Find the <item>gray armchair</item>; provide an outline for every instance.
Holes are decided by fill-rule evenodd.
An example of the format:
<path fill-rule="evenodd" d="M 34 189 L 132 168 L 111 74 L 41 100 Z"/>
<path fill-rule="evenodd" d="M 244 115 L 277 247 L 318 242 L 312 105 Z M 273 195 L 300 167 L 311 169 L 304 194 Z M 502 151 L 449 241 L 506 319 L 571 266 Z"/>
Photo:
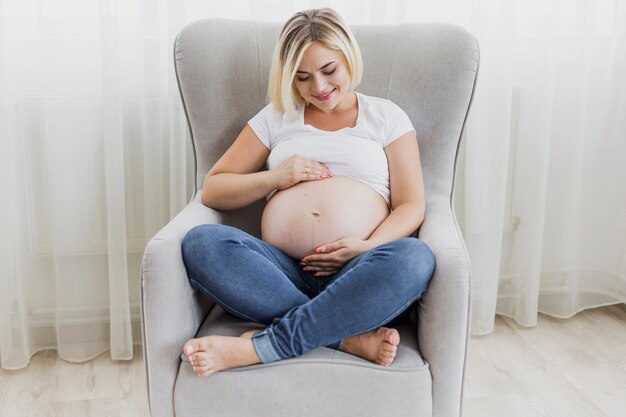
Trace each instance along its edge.
<path fill-rule="evenodd" d="M 402 338 L 394 364 L 386 368 L 336 350 L 320 348 L 293 359 L 219 372 L 207 378 L 196 377 L 188 363 L 180 360 L 182 346 L 189 338 L 211 334 L 236 335 L 261 326 L 230 316 L 190 287 L 181 255 L 181 241 L 189 229 L 203 223 L 227 223 L 259 236 L 263 201 L 233 212 L 221 212 L 202 206 L 198 191 L 187 206 L 147 244 L 142 263 L 142 329 L 150 408 L 153 417 L 248 416 L 330 417 L 367 416 L 457 417 L 461 415 L 470 314 L 470 262 L 451 204 L 457 153 L 462 131 L 470 106 L 478 68 L 479 54 L 477 40 L 463 28 L 447 24 L 403 24 L 378 26 L 351 26 L 365 58 L 364 80 L 357 90 L 366 94 L 390 99 L 406 111 L 416 128 L 421 152 L 426 194 L 426 218 L 417 235 L 436 253 L 437 267 L 428 292 L 416 305 L 412 313 L 397 325 Z M 272 50 L 281 28 L 281 24 L 212 19 L 193 22 L 180 32 L 174 46 L 175 69 L 195 151 L 197 190 L 201 190 L 206 173 L 234 140 L 249 119 L 264 106 Z"/>

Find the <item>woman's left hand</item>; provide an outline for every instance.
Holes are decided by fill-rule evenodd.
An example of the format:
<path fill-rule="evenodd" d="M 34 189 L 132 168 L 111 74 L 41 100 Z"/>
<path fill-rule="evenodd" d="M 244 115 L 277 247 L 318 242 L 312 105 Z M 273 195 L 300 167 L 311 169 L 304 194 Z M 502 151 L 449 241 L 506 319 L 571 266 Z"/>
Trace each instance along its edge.
<path fill-rule="evenodd" d="M 348 261 L 371 248 L 371 246 L 368 242 L 358 238 L 352 237 L 348 237 L 316 247 L 316 253 L 304 256 L 301 260 L 301 264 L 306 271 L 315 272 L 315 276 L 329 276 L 334 274 L 340 270 Z"/>

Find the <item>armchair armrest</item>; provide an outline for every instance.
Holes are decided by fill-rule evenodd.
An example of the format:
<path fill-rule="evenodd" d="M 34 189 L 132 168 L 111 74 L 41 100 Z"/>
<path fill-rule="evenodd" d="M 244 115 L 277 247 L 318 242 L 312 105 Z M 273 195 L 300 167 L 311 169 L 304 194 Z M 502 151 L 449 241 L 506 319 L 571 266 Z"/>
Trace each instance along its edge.
<path fill-rule="evenodd" d="M 194 336 L 212 305 L 204 298 L 201 303 L 199 296 L 190 286 L 181 253 L 181 242 L 188 231 L 196 225 L 221 222 L 221 213 L 203 205 L 197 192 L 195 198 L 173 219 L 150 240 L 144 252 L 141 267 L 141 305 L 142 333 L 149 401 L 152 417 L 174 417 L 173 400 L 173 388 L 178 372 L 183 344 L 190 338 Z"/>
<path fill-rule="evenodd" d="M 429 363 L 433 382 L 433 417 L 459 417 L 462 413 L 463 387 L 466 358 L 469 336 L 470 310 L 470 282 L 471 270 L 469 256 L 449 200 L 442 199 L 431 202 L 426 211 L 426 217 L 419 231 L 418 237 L 428 245 L 436 256 L 436 269 L 428 291 L 420 301 L 418 319 L 418 339 L 421 352 L 425 360 Z"/>

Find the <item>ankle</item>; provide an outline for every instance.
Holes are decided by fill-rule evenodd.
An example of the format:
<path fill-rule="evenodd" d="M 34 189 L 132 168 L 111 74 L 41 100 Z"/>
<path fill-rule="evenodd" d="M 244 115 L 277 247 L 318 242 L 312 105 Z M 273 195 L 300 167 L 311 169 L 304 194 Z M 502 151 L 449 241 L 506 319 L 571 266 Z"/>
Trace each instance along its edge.
<path fill-rule="evenodd" d="M 354 350 L 355 343 L 358 339 L 358 335 L 355 335 L 341 340 L 338 350 L 345 352 L 350 353 Z"/>

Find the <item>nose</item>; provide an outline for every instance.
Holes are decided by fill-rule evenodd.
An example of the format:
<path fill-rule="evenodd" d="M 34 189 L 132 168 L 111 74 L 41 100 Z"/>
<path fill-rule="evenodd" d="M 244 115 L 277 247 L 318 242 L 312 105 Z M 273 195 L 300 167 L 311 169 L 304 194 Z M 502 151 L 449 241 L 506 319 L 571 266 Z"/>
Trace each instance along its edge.
<path fill-rule="evenodd" d="M 325 85 L 325 81 L 323 77 L 315 77 L 314 80 L 313 84 L 314 90 L 314 94 L 320 94 L 326 91 L 324 89 Z"/>

